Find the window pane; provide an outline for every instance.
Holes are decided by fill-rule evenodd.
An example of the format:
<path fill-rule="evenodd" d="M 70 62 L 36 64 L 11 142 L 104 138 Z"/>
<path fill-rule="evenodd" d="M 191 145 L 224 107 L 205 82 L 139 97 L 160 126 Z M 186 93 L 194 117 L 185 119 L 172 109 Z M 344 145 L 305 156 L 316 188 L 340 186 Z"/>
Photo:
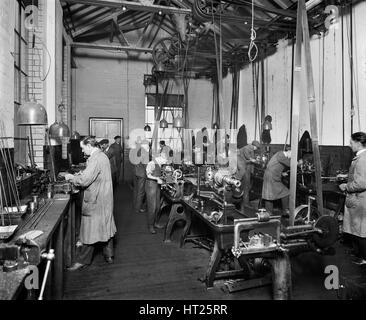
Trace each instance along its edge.
<path fill-rule="evenodd" d="M 28 72 L 27 61 L 28 49 L 28 45 L 23 41 L 21 41 L 21 52 L 20 59 L 21 65 L 21 69 L 26 75 Z"/>
<path fill-rule="evenodd" d="M 28 100 L 28 85 L 27 87 L 28 81 L 28 77 L 23 74 L 20 75 L 21 81 L 21 90 L 20 97 L 21 101 L 19 102 L 23 103 Z"/>
<path fill-rule="evenodd" d="M 27 37 L 25 25 L 25 10 L 22 6 L 21 11 L 21 37 L 24 37 L 22 38 L 27 39 Z"/>
<path fill-rule="evenodd" d="M 19 74 L 18 70 L 15 69 L 14 76 L 14 101 L 20 103 L 20 96 L 19 87 L 20 83 Z"/>
<path fill-rule="evenodd" d="M 14 50 L 14 61 L 16 66 L 19 67 L 20 63 L 20 55 L 19 42 L 19 38 L 18 34 L 15 33 Z"/>
<path fill-rule="evenodd" d="M 14 159 L 15 163 L 26 165 L 29 163 L 28 152 L 28 145 L 27 140 L 24 139 L 27 138 L 27 128 L 23 126 L 14 125 Z M 14 107 L 14 114 L 16 114 L 18 110 L 19 106 L 15 104 Z"/>
<path fill-rule="evenodd" d="M 15 1 L 15 30 L 19 31 L 19 2 L 17 1 Z"/>
<path fill-rule="evenodd" d="M 149 123 L 153 123 L 155 118 L 154 117 L 154 110 L 147 110 L 147 117 L 146 122 Z"/>

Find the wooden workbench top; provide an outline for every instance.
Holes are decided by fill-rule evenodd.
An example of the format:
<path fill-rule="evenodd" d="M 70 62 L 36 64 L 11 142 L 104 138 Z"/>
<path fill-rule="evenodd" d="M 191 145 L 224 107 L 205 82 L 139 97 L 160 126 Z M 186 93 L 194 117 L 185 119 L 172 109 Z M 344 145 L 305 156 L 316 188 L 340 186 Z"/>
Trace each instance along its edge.
<path fill-rule="evenodd" d="M 38 230 L 43 231 L 43 234 L 38 237 L 34 240 L 37 243 L 41 250 L 45 250 L 50 239 L 57 228 L 62 218 L 67 211 L 70 201 L 70 195 L 55 195 L 51 202 L 47 211 L 39 221 L 33 224 L 32 220 L 37 221 L 37 214 L 31 219 L 31 223 L 27 223 L 24 227 L 21 227 L 10 242 L 9 244 L 14 244 L 18 238 L 20 236 L 31 230 Z M 21 287 L 28 272 L 29 272 L 28 268 L 24 268 L 16 271 L 8 272 L 2 272 L 0 268 L 0 300 L 10 300 L 16 298 L 21 289 Z"/>

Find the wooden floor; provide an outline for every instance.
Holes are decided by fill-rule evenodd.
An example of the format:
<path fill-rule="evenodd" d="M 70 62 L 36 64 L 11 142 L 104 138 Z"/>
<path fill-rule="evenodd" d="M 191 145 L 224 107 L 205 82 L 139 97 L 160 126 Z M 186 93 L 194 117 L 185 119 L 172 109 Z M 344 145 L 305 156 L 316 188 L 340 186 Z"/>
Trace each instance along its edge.
<path fill-rule="evenodd" d="M 197 299 L 203 300 L 218 299 L 271 299 L 271 286 L 233 293 L 228 293 L 223 282 L 216 282 L 214 288 L 207 290 L 204 284 L 198 279 L 203 277 L 209 258 L 208 252 L 189 243 L 183 248 L 179 248 L 178 239 L 181 229 L 176 230 L 171 244 L 163 244 L 163 230 L 159 230 L 155 236 L 147 232 L 145 214 L 133 214 L 132 191 L 128 186 L 123 185 L 118 188 L 115 203 L 115 214 L 118 233 L 116 237 L 115 260 L 114 265 L 107 265 L 100 252 L 96 255 L 92 265 L 79 271 L 67 273 L 64 298 L 73 300 L 84 299 L 119 299 L 128 300 L 132 299 L 141 300 L 149 299 L 153 300 L 172 299 L 178 300 Z M 292 260 L 293 294 L 293 299 L 337 299 L 335 291 L 329 291 L 324 288 L 324 266 L 329 263 L 336 263 L 334 259 L 340 260 L 339 255 L 335 257 L 325 258 L 309 253 L 300 256 Z"/>

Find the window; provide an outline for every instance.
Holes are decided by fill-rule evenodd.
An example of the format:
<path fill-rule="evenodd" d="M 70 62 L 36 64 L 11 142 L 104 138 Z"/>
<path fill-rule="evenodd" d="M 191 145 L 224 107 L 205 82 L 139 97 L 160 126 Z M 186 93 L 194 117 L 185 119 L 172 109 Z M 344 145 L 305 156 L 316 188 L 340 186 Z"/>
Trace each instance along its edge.
<path fill-rule="evenodd" d="M 165 119 L 168 123 L 168 128 L 158 128 L 158 140 L 164 140 L 166 145 L 170 147 L 173 151 L 182 151 L 182 133 L 177 129 L 173 127 L 174 118 L 179 117 L 177 116 L 183 117 L 183 113 L 184 109 L 183 105 L 184 95 L 168 94 L 166 98 L 166 105 L 163 109 L 159 121 Z M 146 95 L 145 104 L 146 106 L 145 121 L 151 128 L 151 134 L 150 138 L 152 138 L 155 126 L 155 103 L 156 95 L 150 93 Z M 158 95 L 158 100 L 161 99 L 161 95 Z"/>
<path fill-rule="evenodd" d="M 28 31 L 25 27 L 25 6 L 22 0 L 15 0 L 15 14 L 14 43 L 14 50 L 13 54 L 14 60 L 14 113 L 16 116 L 19 106 L 28 100 L 28 68 L 27 64 L 28 52 Z M 27 154 L 27 145 L 26 128 L 18 126 L 15 121 L 14 130 L 14 161 L 17 163 L 26 164 L 28 159 Z"/>

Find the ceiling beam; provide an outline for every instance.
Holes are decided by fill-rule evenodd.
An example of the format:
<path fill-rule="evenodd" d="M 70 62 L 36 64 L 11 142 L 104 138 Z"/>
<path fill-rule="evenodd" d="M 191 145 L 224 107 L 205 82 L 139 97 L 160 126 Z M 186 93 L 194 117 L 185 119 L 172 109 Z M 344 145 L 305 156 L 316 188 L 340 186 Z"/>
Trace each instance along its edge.
<path fill-rule="evenodd" d="M 87 4 L 95 6 L 99 6 L 115 8 L 120 8 L 124 7 L 131 10 L 142 11 L 153 12 L 167 14 L 175 13 L 180 14 L 191 14 L 193 10 L 188 9 L 172 7 L 157 5 L 153 5 L 143 4 L 138 2 L 134 2 L 115 0 L 66 0 L 67 2 L 72 3 Z"/>
<path fill-rule="evenodd" d="M 124 34 L 120 28 L 117 21 L 117 18 L 114 18 L 112 24 L 113 22 L 116 31 L 116 35 L 122 46 L 128 46 L 130 45 Z"/>
<path fill-rule="evenodd" d="M 75 48 L 81 48 L 96 49 L 109 50 L 124 51 L 129 52 L 127 51 L 132 51 L 144 53 L 149 54 L 147 53 L 152 53 L 152 49 L 150 48 L 145 48 L 129 46 L 120 46 L 104 44 L 83 43 L 79 42 L 74 42 L 70 44 L 72 45 L 71 46 Z"/>
<path fill-rule="evenodd" d="M 73 34 L 74 39 L 75 38 L 95 28 L 100 25 L 105 23 L 111 20 L 111 19 L 118 18 L 118 16 L 125 12 L 122 9 L 112 14 L 109 13 L 109 12 L 101 18 L 97 20 L 96 20 L 89 24 L 81 28 L 75 32 Z"/>

